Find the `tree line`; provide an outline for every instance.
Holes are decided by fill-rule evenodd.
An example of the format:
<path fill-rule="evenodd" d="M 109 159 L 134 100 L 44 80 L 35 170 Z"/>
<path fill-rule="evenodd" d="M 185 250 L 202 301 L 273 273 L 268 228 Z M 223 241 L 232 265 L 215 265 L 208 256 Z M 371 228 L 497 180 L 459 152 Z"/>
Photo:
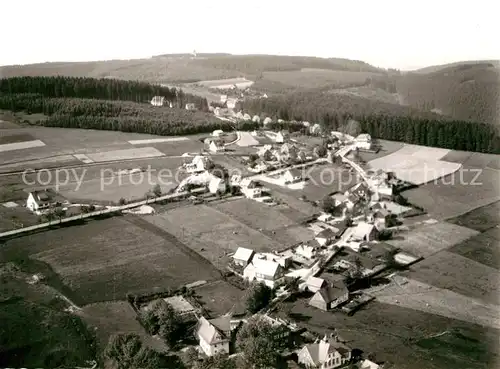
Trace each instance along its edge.
<path fill-rule="evenodd" d="M 127 132 L 145 133 L 159 135 L 182 135 L 212 132 L 217 129 L 221 129 L 225 131 L 233 131 L 233 123 L 219 120 L 210 114 L 198 111 L 188 111 L 184 109 L 175 109 L 154 107 L 148 104 L 142 104 L 125 101 L 112 101 L 89 99 L 65 98 L 46 98 L 40 94 L 27 93 L 19 94 L 0 95 L 0 109 L 10 110 L 16 112 L 24 111 L 29 114 L 41 113 L 49 117 L 38 121 L 34 124 L 51 127 L 109 130 Z M 248 121 L 237 123 L 237 128 L 243 130 L 250 130 L 258 128 L 258 123 Z"/>
<path fill-rule="evenodd" d="M 200 110 L 204 111 L 208 111 L 208 103 L 206 99 L 201 97 L 189 94 L 185 94 L 182 90 L 144 82 L 102 78 L 101 79 L 82 77 L 52 76 L 24 76 L 0 79 L 0 95 L 31 94 L 36 94 L 46 98 L 80 98 L 104 100 L 116 100 L 149 103 L 154 96 L 163 96 L 179 108 L 183 108 L 186 103 L 195 103 Z"/>
<path fill-rule="evenodd" d="M 373 103 L 366 99 L 353 99 L 349 97 L 340 97 L 322 94 L 296 93 L 264 99 L 256 99 L 243 102 L 241 107 L 246 111 L 256 114 L 264 113 L 269 116 L 285 120 L 306 121 L 313 123 L 319 123 L 326 132 L 333 130 L 343 130 L 352 119 L 359 121 L 362 131 L 368 133 L 375 138 L 406 142 L 412 144 L 439 147 L 450 149 L 500 154 L 500 140 L 498 128 L 489 124 L 456 120 L 434 114 L 418 112 L 409 107 L 397 106 L 391 104 Z M 291 130 L 300 130 L 300 123 L 292 123 Z M 287 123 L 275 123 L 274 126 L 285 126 Z"/>

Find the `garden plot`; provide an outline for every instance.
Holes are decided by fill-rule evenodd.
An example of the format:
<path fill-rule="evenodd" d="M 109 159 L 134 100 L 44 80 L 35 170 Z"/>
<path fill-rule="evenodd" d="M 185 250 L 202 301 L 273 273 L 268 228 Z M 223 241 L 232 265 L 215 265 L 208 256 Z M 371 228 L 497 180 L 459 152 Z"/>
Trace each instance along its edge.
<path fill-rule="evenodd" d="M 450 290 L 460 294 L 492 304 L 499 305 L 499 297 L 498 282 L 500 279 L 500 272 L 496 269 L 489 267 L 465 257 L 448 251 L 442 251 L 423 260 L 411 267 L 409 271 L 405 273 L 408 277 L 436 287 Z"/>
<path fill-rule="evenodd" d="M 144 219 L 154 225 L 172 234 L 189 247 L 197 252 L 217 266 L 222 266 L 223 262 L 229 260 L 228 254 L 235 252 L 238 247 L 244 247 L 259 251 L 269 251 L 282 249 L 281 243 L 274 241 L 261 233 L 241 223 L 232 217 L 224 214 L 211 207 L 203 205 L 194 205 L 172 209 L 160 214 L 145 216 Z"/>
<path fill-rule="evenodd" d="M 164 156 L 164 154 L 155 148 L 151 147 L 146 147 L 142 148 L 138 148 L 130 149 L 118 150 L 96 153 L 90 153 L 86 156 L 92 160 L 92 161 L 97 162 L 116 161 L 123 160 L 138 159 L 143 158 Z"/>
<path fill-rule="evenodd" d="M 30 257 L 49 264 L 71 290 L 85 303 L 113 300 L 123 300 L 128 292 L 144 293 L 156 289 L 175 288 L 199 280 L 211 281 L 218 278 L 218 274 L 197 259 L 187 255 L 176 245 L 127 221 L 127 216 L 94 221 L 81 225 L 57 229 L 7 241 L 0 252 L 0 256 L 5 256 L 10 252 L 16 254 L 28 253 Z"/>
<path fill-rule="evenodd" d="M 19 150 L 45 146 L 45 143 L 39 140 L 32 140 L 34 141 L 29 141 L 19 142 L 7 144 L 1 144 L 0 147 L 0 152 Z"/>
<path fill-rule="evenodd" d="M 243 299 L 245 292 L 237 288 L 225 281 L 217 281 L 194 288 L 196 298 L 211 317 L 216 317 L 230 312 L 235 313 L 244 313 L 245 309 Z"/>
<path fill-rule="evenodd" d="M 423 225 L 406 233 L 399 234 L 404 239 L 395 239 L 388 241 L 388 243 L 403 250 L 418 256 L 425 257 L 429 256 L 435 253 L 453 246 L 479 233 L 477 231 L 445 222 L 440 222 L 435 224 Z"/>
<path fill-rule="evenodd" d="M 382 287 L 374 287 L 365 292 L 372 295 L 380 302 L 417 310 L 454 319 L 457 319 L 484 326 L 500 329 L 500 318 L 498 314 L 499 305 L 491 304 L 470 298 L 449 290 L 436 287 L 400 276 L 394 276 L 390 284 Z"/>
<path fill-rule="evenodd" d="M 389 172 L 394 172 L 399 179 L 418 185 L 433 181 L 454 173 L 461 168 L 461 164 L 438 160 L 447 154 L 449 150 L 413 145 L 406 145 L 399 150 L 391 154 L 372 160 L 368 163 L 372 170 L 376 170 L 380 169 Z"/>

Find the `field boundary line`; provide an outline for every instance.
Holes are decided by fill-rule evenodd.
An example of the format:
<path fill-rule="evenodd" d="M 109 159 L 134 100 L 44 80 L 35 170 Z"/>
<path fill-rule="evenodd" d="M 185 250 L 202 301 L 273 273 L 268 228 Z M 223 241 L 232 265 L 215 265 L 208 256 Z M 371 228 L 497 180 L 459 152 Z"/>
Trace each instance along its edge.
<path fill-rule="evenodd" d="M 0 239 L 3 238 L 20 234 L 31 231 L 47 228 L 51 226 L 56 226 L 61 224 L 98 216 L 120 212 L 124 210 L 135 208 L 144 205 L 161 201 L 188 196 L 193 193 L 198 193 L 205 192 L 205 188 L 201 189 L 195 189 L 191 191 L 186 191 L 179 193 L 166 195 L 119 206 L 109 208 L 93 212 L 59 219 L 44 223 L 0 233 Z"/>

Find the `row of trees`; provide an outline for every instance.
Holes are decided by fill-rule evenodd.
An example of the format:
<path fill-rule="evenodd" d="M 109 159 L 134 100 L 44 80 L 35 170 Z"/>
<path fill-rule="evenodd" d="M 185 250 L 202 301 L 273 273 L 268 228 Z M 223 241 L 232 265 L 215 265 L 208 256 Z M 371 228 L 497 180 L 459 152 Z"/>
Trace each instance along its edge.
<path fill-rule="evenodd" d="M 87 99 L 110 100 L 129 101 L 141 103 L 149 103 L 154 96 L 163 96 L 169 101 L 179 108 L 184 108 L 186 103 L 193 103 L 202 111 L 208 111 L 208 103 L 206 99 L 202 97 L 184 93 L 182 90 L 143 82 L 112 79 L 100 79 L 92 78 L 57 76 L 39 76 L 35 77 L 27 76 L 17 77 L 0 79 L 0 95 L 33 94 L 46 98 L 82 98 Z"/>
<path fill-rule="evenodd" d="M 304 94 L 293 94 L 274 98 L 251 100 L 243 104 L 244 109 L 253 113 L 263 112 L 268 115 L 288 120 L 317 122 L 322 125 L 323 131 L 344 130 L 352 118 L 359 122 L 362 131 L 368 133 L 375 138 L 399 141 L 414 144 L 460 150 L 500 154 L 500 138 L 498 128 L 489 124 L 454 120 L 427 113 L 417 114 L 408 108 L 399 106 L 391 111 L 393 104 L 382 104 L 383 109 L 372 109 L 368 106 L 356 105 L 357 101 L 369 101 L 365 100 L 351 100 L 348 105 L 339 104 L 339 100 L 330 96 L 315 94 L 317 100 L 311 99 L 312 95 Z M 299 123 L 290 124 L 291 130 L 303 130 Z M 275 123 L 274 126 L 285 126 L 285 123 Z"/>

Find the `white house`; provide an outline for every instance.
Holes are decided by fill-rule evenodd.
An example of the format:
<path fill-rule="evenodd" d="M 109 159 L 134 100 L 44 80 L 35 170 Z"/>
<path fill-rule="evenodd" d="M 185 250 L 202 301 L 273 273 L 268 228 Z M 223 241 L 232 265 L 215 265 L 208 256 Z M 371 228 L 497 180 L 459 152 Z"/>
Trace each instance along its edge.
<path fill-rule="evenodd" d="M 313 135 L 319 135 L 321 132 L 321 126 L 317 123 L 309 127 L 310 134 Z"/>
<path fill-rule="evenodd" d="M 213 175 L 208 184 L 209 189 L 210 193 L 214 194 L 219 193 L 225 193 L 227 189 L 226 183 L 224 179 L 214 176 Z"/>
<path fill-rule="evenodd" d="M 156 106 L 164 106 L 166 101 L 165 97 L 161 96 L 154 96 L 151 101 L 151 105 Z"/>
<path fill-rule="evenodd" d="M 245 113 L 243 117 L 244 120 L 246 121 L 250 121 L 252 119 L 250 115 L 247 113 Z"/>
<path fill-rule="evenodd" d="M 229 315 L 225 315 L 215 319 L 208 320 L 202 316 L 198 322 L 196 334 L 199 340 L 199 344 L 204 353 L 208 356 L 213 356 L 217 354 L 229 354 L 230 350 L 229 348 L 231 335 L 231 319 Z"/>
<path fill-rule="evenodd" d="M 271 149 L 272 151 L 272 146 L 270 145 L 264 145 L 257 151 L 257 155 L 264 160 L 269 161 L 273 159 L 273 155 Z"/>
<path fill-rule="evenodd" d="M 315 293 L 317 292 L 326 286 L 326 282 L 324 279 L 311 276 L 306 281 L 304 285 L 305 288 L 310 292 Z"/>
<path fill-rule="evenodd" d="M 185 105 L 185 109 L 188 110 L 193 111 L 191 110 L 196 110 L 196 105 L 193 103 L 188 103 Z"/>
<path fill-rule="evenodd" d="M 253 250 L 246 248 L 242 247 L 238 247 L 238 248 L 234 255 L 233 256 L 233 260 L 236 265 L 241 265 L 239 266 L 245 267 L 251 262 L 252 258 L 255 254 Z"/>
<path fill-rule="evenodd" d="M 223 130 L 217 129 L 219 130 L 214 130 L 212 134 L 212 136 L 216 137 L 223 136 L 224 134 Z"/>
<path fill-rule="evenodd" d="M 226 103 L 227 99 L 228 101 L 228 96 L 226 95 L 221 95 L 220 97 L 220 101 L 222 104 Z"/>
<path fill-rule="evenodd" d="M 252 119 L 253 122 L 258 123 L 260 122 L 260 117 L 258 115 L 254 115 Z"/>
<path fill-rule="evenodd" d="M 314 259 L 317 255 L 321 245 L 315 241 L 299 245 L 295 250 L 295 253 L 307 259 Z"/>
<path fill-rule="evenodd" d="M 228 109 L 235 109 L 236 105 L 238 101 L 238 99 L 234 98 L 228 98 L 226 102 L 226 105 Z"/>
<path fill-rule="evenodd" d="M 248 178 L 245 178 L 241 180 L 240 185 L 241 192 L 248 198 L 252 198 L 251 199 L 259 197 L 262 195 L 262 188 L 259 184 L 259 183 L 254 180 L 252 180 Z"/>
<path fill-rule="evenodd" d="M 372 140 L 370 135 L 365 133 L 366 134 L 361 134 L 357 136 L 354 140 L 355 142 L 355 146 L 360 149 L 369 150 L 371 149 L 372 141 Z"/>
<path fill-rule="evenodd" d="M 282 176 L 282 179 L 285 184 L 293 183 L 298 182 L 302 180 L 302 174 L 299 170 L 295 169 L 289 169 L 291 170 L 287 170 Z"/>
<path fill-rule="evenodd" d="M 209 145 L 209 150 L 212 152 L 221 152 L 225 151 L 225 149 L 224 142 L 221 140 L 212 140 Z"/>
<path fill-rule="evenodd" d="M 335 337 L 325 337 L 320 341 L 305 345 L 298 353 L 298 363 L 303 364 L 306 368 L 311 369 L 321 368 L 322 369 L 331 369 L 341 367 L 351 360 L 351 349 L 342 343 Z"/>
<path fill-rule="evenodd" d="M 274 288 L 276 284 L 284 280 L 283 267 L 277 262 L 271 261 L 266 259 L 262 259 L 254 257 L 251 263 L 246 266 L 243 273 L 244 278 L 250 281 L 255 281 L 261 282 L 265 284 L 270 288 Z"/>
<path fill-rule="evenodd" d="M 288 135 L 280 131 L 280 132 L 277 133 L 275 137 L 275 142 L 279 143 L 283 143 L 284 142 L 288 139 Z"/>
<path fill-rule="evenodd" d="M 33 212 L 38 212 L 49 208 L 53 203 L 52 199 L 50 195 L 47 191 L 35 191 L 29 193 L 26 204 L 26 207 Z"/>
<path fill-rule="evenodd" d="M 243 113 L 240 111 L 235 114 L 235 118 L 240 120 L 244 119 L 244 117 Z"/>
<path fill-rule="evenodd" d="M 322 246 L 328 245 L 334 241 L 332 240 L 335 240 L 337 233 L 338 232 L 334 232 L 331 228 L 326 228 L 320 232 L 315 236 L 315 240 Z"/>
<path fill-rule="evenodd" d="M 375 225 L 364 222 L 359 222 L 361 223 L 358 223 L 353 232 L 351 236 L 352 239 L 356 241 L 366 241 L 366 242 L 375 240 L 378 234 L 378 231 Z"/>
<path fill-rule="evenodd" d="M 359 369 L 380 369 L 380 365 L 377 364 L 367 359 L 366 359 L 362 361 L 359 366 Z"/>
<path fill-rule="evenodd" d="M 183 166 L 186 171 L 186 172 L 191 173 L 203 172 L 203 171 L 207 170 L 209 163 L 211 162 L 209 158 L 204 156 L 198 155 L 193 158 L 191 163 L 184 164 Z"/>

